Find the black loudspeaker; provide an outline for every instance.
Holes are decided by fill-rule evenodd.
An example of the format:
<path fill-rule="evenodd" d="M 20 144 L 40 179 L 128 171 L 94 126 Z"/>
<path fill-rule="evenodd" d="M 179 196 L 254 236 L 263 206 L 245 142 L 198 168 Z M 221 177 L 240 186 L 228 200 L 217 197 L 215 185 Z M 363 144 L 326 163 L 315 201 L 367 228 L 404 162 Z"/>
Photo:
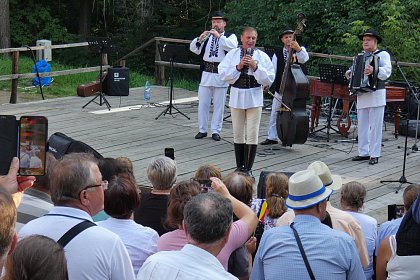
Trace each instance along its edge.
<path fill-rule="evenodd" d="M 257 197 L 260 198 L 265 198 L 266 196 L 266 191 L 265 193 L 266 185 L 266 178 L 269 173 L 278 172 L 284 173 L 285 175 L 289 177 L 294 174 L 294 172 L 290 172 L 274 171 L 261 171 L 259 178 L 257 189 Z"/>
<path fill-rule="evenodd" d="M 112 96 L 128 96 L 129 94 L 129 69 L 125 67 L 114 67 L 108 69 L 107 80 L 107 95 Z"/>
<path fill-rule="evenodd" d="M 104 157 L 94 149 L 88 145 L 83 142 L 75 140 L 60 132 L 57 132 L 50 136 L 48 143 L 49 151 L 53 154 L 56 159 L 61 159 L 65 154 L 76 153 L 91 153 L 94 157 L 99 159 Z"/>

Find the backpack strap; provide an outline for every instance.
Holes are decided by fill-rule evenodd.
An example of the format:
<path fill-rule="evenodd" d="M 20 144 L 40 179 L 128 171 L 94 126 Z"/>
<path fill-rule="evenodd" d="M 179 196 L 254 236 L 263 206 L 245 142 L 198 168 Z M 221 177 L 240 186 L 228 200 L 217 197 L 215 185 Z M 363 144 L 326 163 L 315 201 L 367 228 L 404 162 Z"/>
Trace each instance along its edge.
<path fill-rule="evenodd" d="M 97 225 L 91 221 L 85 220 L 84 221 L 77 224 L 66 232 L 57 242 L 59 244 L 64 248 L 70 241 L 80 233 L 88 228 L 92 227 Z"/>

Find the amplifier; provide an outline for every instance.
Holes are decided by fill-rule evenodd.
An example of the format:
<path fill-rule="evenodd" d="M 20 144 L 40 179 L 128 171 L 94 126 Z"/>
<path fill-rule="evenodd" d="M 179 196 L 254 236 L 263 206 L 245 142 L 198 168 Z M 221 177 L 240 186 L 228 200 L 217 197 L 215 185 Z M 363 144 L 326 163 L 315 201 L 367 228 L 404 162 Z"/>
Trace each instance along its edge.
<path fill-rule="evenodd" d="M 112 96 L 128 96 L 129 94 L 129 69 L 125 67 L 114 67 L 108 69 L 107 82 L 107 95 Z"/>

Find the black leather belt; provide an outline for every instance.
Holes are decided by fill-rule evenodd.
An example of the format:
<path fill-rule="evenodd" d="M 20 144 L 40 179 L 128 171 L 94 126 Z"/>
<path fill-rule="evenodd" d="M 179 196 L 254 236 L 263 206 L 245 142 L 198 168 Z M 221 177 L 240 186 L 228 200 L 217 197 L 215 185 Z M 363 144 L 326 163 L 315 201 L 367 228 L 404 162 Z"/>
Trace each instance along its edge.
<path fill-rule="evenodd" d="M 208 62 L 203 60 L 203 71 L 213 73 L 218 73 L 218 68 L 219 62 Z"/>
<path fill-rule="evenodd" d="M 257 81 L 254 76 L 245 74 L 241 74 L 240 76 L 235 82 L 232 86 L 236 88 L 253 88 L 262 86 L 257 82 Z"/>

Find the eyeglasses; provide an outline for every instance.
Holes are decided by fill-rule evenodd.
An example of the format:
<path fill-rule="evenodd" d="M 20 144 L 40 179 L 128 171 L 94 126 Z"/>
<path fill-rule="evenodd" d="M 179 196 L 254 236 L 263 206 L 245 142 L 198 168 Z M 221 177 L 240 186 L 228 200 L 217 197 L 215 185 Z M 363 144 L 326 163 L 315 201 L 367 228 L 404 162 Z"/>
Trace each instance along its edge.
<path fill-rule="evenodd" d="M 90 188 L 100 187 L 102 186 L 104 191 L 105 190 L 108 188 L 108 182 L 107 180 L 103 180 L 100 184 L 92 185 L 87 186 L 80 190 L 78 194 L 79 197 L 81 192 Z"/>

